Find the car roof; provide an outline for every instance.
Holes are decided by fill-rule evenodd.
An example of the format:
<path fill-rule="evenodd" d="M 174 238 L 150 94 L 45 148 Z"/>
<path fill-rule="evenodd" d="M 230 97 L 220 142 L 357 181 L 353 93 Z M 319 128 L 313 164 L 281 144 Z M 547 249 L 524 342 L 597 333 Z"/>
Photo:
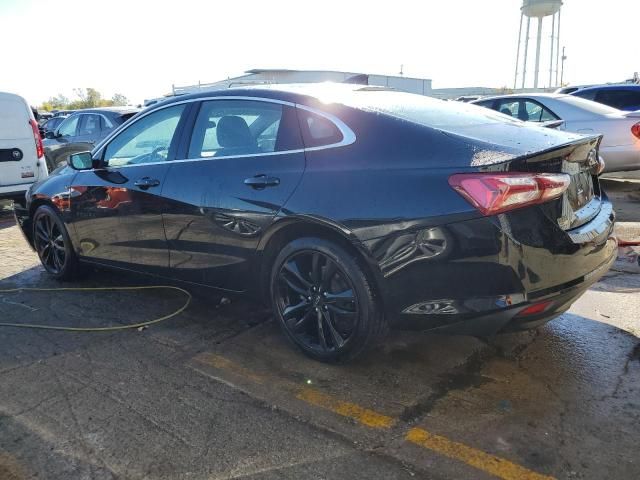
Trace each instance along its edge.
<path fill-rule="evenodd" d="M 122 115 L 130 113 L 136 113 L 140 111 L 140 109 L 132 107 L 101 107 L 97 108 L 90 108 L 86 109 L 76 110 L 72 113 L 73 115 L 77 114 L 88 113 L 110 113 L 115 114 Z"/>
<path fill-rule="evenodd" d="M 357 84 L 348 84 L 328 82 L 321 83 L 279 84 L 271 84 L 243 86 L 226 89 L 206 90 L 195 93 L 173 96 L 149 106 L 149 111 L 173 103 L 201 98 L 233 96 L 242 96 L 249 97 L 253 96 L 273 99 L 295 103 L 307 99 L 320 100 L 324 98 L 329 98 L 333 95 L 366 90 L 380 90 L 395 91 L 388 88 Z"/>
<path fill-rule="evenodd" d="M 629 90 L 633 91 L 636 90 L 640 90 L 640 84 L 606 84 L 608 85 L 593 86 L 580 89 L 580 92 L 600 90 Z"/>
<path fill-rule="evenodd" d="M 570 96 L 570 94 L 546 93 L 542 93 L 533 92 L 529 93 L 523 93 L 513 94 L 499 95 L 484 97 L 478 100 L 470 103 L 477 103 L 482 102 L 488 100 L 493 100 L 507 98 L 520 98 L 524 97 L 537 98 L 561 98 Z"/>

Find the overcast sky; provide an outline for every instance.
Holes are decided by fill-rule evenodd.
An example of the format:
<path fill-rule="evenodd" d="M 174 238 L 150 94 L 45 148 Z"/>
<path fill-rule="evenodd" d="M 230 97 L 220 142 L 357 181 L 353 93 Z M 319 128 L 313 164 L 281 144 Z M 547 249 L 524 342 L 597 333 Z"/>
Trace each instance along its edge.
<path fill-rule="evenodd" d="M 119 91 L 135 103 L 167 93 L 173 84 L 181 85 L 215 81 L 255 68 L 324 69 L 396 75 L 403 63 L 406 76 L 432 78 L 434 88 L 473 86 L 513 86 L 513 80 L 521 2 L 517 0 L 469 0 L 447 1 L 399 0 L 377 2 L 348 0 L 295 1 L 275 0 L 181 0 L 177 1 L 115 0 L 0 0 L 0 90 L 21 94 L 35 105 L 58 93 L 73 97 L 73 87 L 94 87 L 108 97 Z M 567 50 L 565 81 L 576 84 L 624 80 L 640 69 L 640 45 L 639 38 L 640 0 L 565 0 L 562 15 L 562 41 Z M 543 57 L 542 84 L 548 84 L 548 61 Z"/>

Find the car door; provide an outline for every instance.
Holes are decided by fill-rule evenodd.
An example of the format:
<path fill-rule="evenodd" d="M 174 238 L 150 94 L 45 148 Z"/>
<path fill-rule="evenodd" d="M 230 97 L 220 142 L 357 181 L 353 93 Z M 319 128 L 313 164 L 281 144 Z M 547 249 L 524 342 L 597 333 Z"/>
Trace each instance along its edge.
<path fill-rule="evenodd" d="M 164 202 L 161 194 L 164 181 L 175 153 L 186 105 L 180 104 L 157 109 L 139 118 L 94 153 L 99 168 L 78 172 L 71 186 L 71 209 L 72 221 L 79 244 L 79 255 L 85 260 L 112 265 L 145 272 L 162 274 L 168 266 L 168 249 L 161 216 Z"/>
<path fill-rule="evenodd" d="M 305 166 L 305 157 L 294 106 L 265 99 L 227 99 L 223 97 L 201 102 L 194 111 L 190 136 L 186 136 L 182 151 L 184 159 L 173 162 L 163 192 L 166 202 L 163 217 L 170 250 L 170 263 L 172 274 L 182 280 L 238 291 L 245 289 L 247 278 L 252 277 L 251 262 L 261 238 L 277 214 L 298 185 Z"/>

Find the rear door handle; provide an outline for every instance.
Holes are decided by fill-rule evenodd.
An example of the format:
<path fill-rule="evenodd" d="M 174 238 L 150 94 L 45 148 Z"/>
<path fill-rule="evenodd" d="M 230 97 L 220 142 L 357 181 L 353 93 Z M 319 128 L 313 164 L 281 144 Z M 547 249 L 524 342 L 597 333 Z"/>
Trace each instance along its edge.
<path fill-rule="evenodd" d="M 244 184 L 252 188 L 257 189 L 263 189 L 267 187 L 272 187 L 280 185 L 280 179 L 275 177 L 268 176 L 264 174 L 260 174 L 253 177 L 248 178 L 244 180 Z"/>
<path fill-rule="evenodd" d="M 160 181 L 156 179 L 152 179 L 148 177 L 144 177 L 134 182 L 134 185 L 137 186 L 142 189 L 147 189 L 151 187 L 155 187 L 160 185 Z"/>

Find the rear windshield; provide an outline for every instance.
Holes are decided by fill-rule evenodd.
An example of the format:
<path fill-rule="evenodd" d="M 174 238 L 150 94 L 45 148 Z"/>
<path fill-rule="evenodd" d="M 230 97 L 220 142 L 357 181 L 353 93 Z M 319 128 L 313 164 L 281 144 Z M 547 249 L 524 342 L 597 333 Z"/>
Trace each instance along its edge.
<path fill-rule="evenodd" d="M 424 96 L 394 91 L 371 91 L 363 90 L 355 92 L 347 98 L 342 99 L 344 104 L 359 109 L 387 114 L 425 126 L 454 132 L 458 129 L 476 126 L 498 123 L 521 123 L 517 120 L 508 117 L 491 110 L 478 106 L 456 101 L 444 101 Z"/>
<path fill-rule="evenodd" d="M 613 108 L 603 104 L 577 97 L 573 95 L 568 95 L 561 97 L 561 101 L 562 101 L 574 107 L 599 115 L 605 115 L 614 113 L 620 113 L 620 110 Z"/>

